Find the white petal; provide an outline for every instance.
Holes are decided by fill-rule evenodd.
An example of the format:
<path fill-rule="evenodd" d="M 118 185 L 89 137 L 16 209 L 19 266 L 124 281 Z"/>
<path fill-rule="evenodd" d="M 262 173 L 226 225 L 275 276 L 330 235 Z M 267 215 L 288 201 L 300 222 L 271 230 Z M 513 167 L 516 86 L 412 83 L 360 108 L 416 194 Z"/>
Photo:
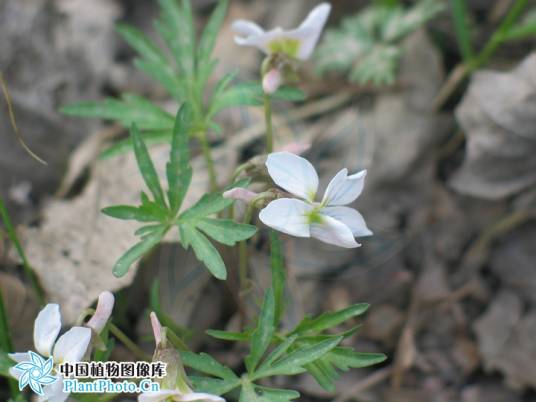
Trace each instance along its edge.
<path fill-rule="evenodd" d="M 55 345 L 53 355 L 55 364 L 60 364 L 66 362 L 77 362 L 82 359 L 88 347 L 91 337 L 91 329 L 84 327 L 73 327 L 59 338 Z"/>
<path fill-rule="evenodd" d="M 356 242 L 354 237 L 350 228 L 341 222 L 327 215 L 321 215 L 322 223 L 311 224 L 311 236 L 326 243 L 346 248 L 353 248 L 361 246 Z"/>
<path fill-rule="evenodd" d="M 366 169 L 353 175 L 349 176 L 346 168 L 337 173 L 330 182 L 326 190 L 322 203 L 329 206 L 344 205 L 351 203 L 361 194 L 364 186 L 364 181 L 366 174 Z"/>
<path fill-rule="evenodd" d="M 253 22 L 248 20 L 238 19 L 233 22 L 232 26 L 232 30 L 238 34 L 244 36 L 258 36 L 264 34 L 264 30 L 257 24 Z"/>
<path fill-rule="evenodd" d="M 251 35 L 244 37 L 236 36 L 234 37 L 235 43 L 241 46 L 249 46 L 258 48 L 266 54 L 270 54 L 270 44 L 277 41 L 282 40 L 288 37 L 285 32 L 280 28 L 275 28 L 273 30 L 259 34 Z"/>
<path fill-rule="evenodd" d="M 31 359 L 29 353 L 9 353 L 8 356 L 10 359 L 18 363 L 19 363 L 32 360 Z"/>
<path fill-rule="evenodd" d="M 183 395 L 181 399 L 178 400 L 183 401 L 203 401 L 207 402 L 211 401 L 218 402 L 225 402 L 225 399 L 221 398 L 221 397 L 210 394 L 202 393 L 195 393 L 194 392 Z"/>
<path fill-rule="evenodd" d="M 58 304 L 47 304 L 40 312 L 37 317 L 34 324 L 34 344 L 37 351 L 42 355 L 46 357 L 50 356 L 55 341 L 61 329 L 61 316 Z"/>
<path fill-rule="evenodd" d="M 174 400 L 181 400 L 173 397 L 181 397 L 182 394 L 177 390 L 163 390 L 155 392 L 147 392 L 143 393 L 138 396 L 138 402 L 157 402 L 164 401 L 171 397 Z"/>
<path fill-rule="evenodd" d="M 268 54 L 268 44 L 274 34 L 268 34 L 258 25 L 252 21 L 244 20 L 236 20 L 232 26 L 233 31 L 237 33 L 238 35 L 234 37 L 235 43 L 242 46 L 250 46 L 258 48 Z"/>
<path fill-rule="evenodd" d="M 306 214 L 314 208 L 303 201 L 295 199 L 279 199 L 271 202 L 263 209 L 259 212 L 259 219 L 268 226 L 287 234 L 299 237 L 310 237 L 310 229 Z"/>
<path fill-rule="evenodd" d="M 322 214 L 325 214 L 343 223 L 350 228 L 354 236 L 358 237 L 369 236 L 373 234 L 367 226 L 365 221 L 362 215 L 356 210 L 352 208 L 343 206 L 336 206 L 334 207 L 327 207 L 322 209 Z"/>
<path fill-rule="evenodd" d="M 299 40 L 302 42 L 297 57 L 302 60 L 308 59 L 311 55 L 318 41 L 323 28 L 327 21 L 331 10 L 331 5 L 327 3 L 322 3 L 313 9 L 302 23 L 299 28 L 288 33 L 289 36 Z"/>
<path fill-rule="evenodd" d="M 63 379 L 60 377 L 58 377 L 58 380 L 52 384 L 47 386 L 44 386 L 43 389 L 45 396 L 38 396 L 38 401 L 41 402 L 47 401 L 50 402 L 62 402 L 66 401 L 69 396 L 69 393 L 63 393 Z"/>
<path fill-rule="evenodd" d="M 17 363 L 25 362 L 31 360 L 29 353 L 12 353 L 8 354 L 9 358 Z M 14 369 L 12 366 L 9 370 L 9 374 L 13 377 L 18 380 L 22 374 L 19 370 Z"/>
<path fill-rule="evenodd" d="M 14 369 L 14 367 L 10 367 L 8 371 L 11 376 L 17 380 L 19 380 L 19 379 L 22 374 L 23 373 L 18 370 Z"/>
<path fill-rule="evenodd" d="M 277 152 L 269 155 L 266 162 L 266 166 L 271 177 L 276 184 L 287 191 L 297 196 L 308 200 L 313 201 L 318 188 L 318 176 L 316 170 L 309 161 L 297 155 L 287 152 Z"/>

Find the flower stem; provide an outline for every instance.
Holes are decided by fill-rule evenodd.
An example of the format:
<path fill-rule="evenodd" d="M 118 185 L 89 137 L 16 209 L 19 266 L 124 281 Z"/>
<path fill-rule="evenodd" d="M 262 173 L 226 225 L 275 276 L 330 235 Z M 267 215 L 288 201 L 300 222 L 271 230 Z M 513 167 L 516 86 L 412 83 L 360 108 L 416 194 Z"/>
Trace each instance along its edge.
<path fill-rule="evenodd" d="M 28 279 L 29 279 L 34 290 L 40 305 L 45 305 L 45 300 L 44 293 L 32 268 L 21 245 L 14 227 L 9 216 L 7 209 L 2 199 L 0 197 L 0 216 L 6 228 L 8 237 L 15 248 L 22 261 L 23 269 Z"/>
<path fill-rule="evenodd" d="M 202 148 L 203 155 L 205 159 L 209 175 L 210 189 L 214 192 L 218 190 L 217 177 L 215 170 L 214 163 L 210 146 L 207 139 L 207 135 L 204 130 L 199 136 L 199 140 L 201 144 Z"/>
<path fill-rule="evenodd" d="M 110 332 L 138 358 L 144 361 L 151 361 L 151 357 L 149 356 L 138 346 L 122 331 L 113 323 L 109 322 L 109 328 Z"/>
<path fill-rule="evenodd" d="M 239 277 L 240 293 L 244 292 L 247 288 L 248 284 L 248 273 L 249 257 L 248 253 L 247 240 L 244 240 L 239 243 Z M 244 224 L 248 224 L 251 220 L 253 212 L 255 207 L 254 202 L 248 205 L 244 218 Z"/>
<path fill-rule="evenodd" d="M 189 347 L 186 344 L 175 332 L 168 327 L 166 327 L 167 331 L 166 330 L 166 334 L 171 343 L 173 344 L 175 348 L 181 351 L 190 351 Z"/>
<path fill-rule="evenodd" d="M 273 152 L 274 146 L 273 144 L 274 140 L 273 136 L 272 113 L 272 102 L 271 98 L 269 94 L 264 94 L 264 105 L 266 132 L 266 153 L 268 154 Z"/>
<path fill-rule="evenodd" d="M 8 318 L 4 303 L 4 299 L 2 289 L 0 285 L 0 349 L 5 352 L 9 353 L 14 351 L 9 329 L 9 325 Z M 10 378 L 8 381 L 11 394 L 15 399 L 19 393 L 18 387 L 16 381 Z"/>
<path fill-rule="evenodd" d="M 503 20 L 501 24 L 493 34 L 484 47 L 478 54 L 470 59 L 465 61 L 454 68 L 440 90 L 433 103 L 433 111 L 439 111 L 450 98 L 451 96 L 472 72 L 486 64 L 492 55 L 494 54 L 498 47 L 504 43 L 506 39 L 506 35 L 512 26 L 519 18 L 529 0 L 517 0 Z"/>

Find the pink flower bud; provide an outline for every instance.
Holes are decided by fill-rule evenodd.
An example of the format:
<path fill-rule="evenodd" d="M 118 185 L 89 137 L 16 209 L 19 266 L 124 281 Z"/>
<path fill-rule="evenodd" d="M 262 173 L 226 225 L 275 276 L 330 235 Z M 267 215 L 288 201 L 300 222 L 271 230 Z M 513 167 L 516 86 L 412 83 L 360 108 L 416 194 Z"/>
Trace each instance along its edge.
<path fill-rule="evenodd" d="M 270 94 L 275 93 L 282 83 L 282 77 L 280 72 L 277 68 L 273 68 L 264 75 L 262 83 L 263 89 L 265 93 Z"/>
<path fill-rule="evenodd" d="M 90 320 L 86 324 L 86 326 L 92 329 L 97 333 L 99 333 L 102 331 L 110 317 L 113 309 L 115 299 L 112 293 L 108 291 L 103 291 L 99 296 L 97 305 L 96 310 L 94 314 Z"/>
<path fill-rule="evenodd" d="M 224 192 L 223 195 L 224 198 L 231 199 L 240 200 L 245 202 L 248 203 L 254 200 L 258 195 L 258 194 L 254 192 L 247 189 L 241 188 L 234 188 L 232 189 Z"/>
<path fill-rule="evenodd" d="M 151 324 L 153 331 L 154 336 L 156 345 L 157 347 L 161 344 L 162 340 L 162 327 L 159 321 L 155 312 L 151 312 L 150 315 Z"/>
<path fill-rule="evenodd" d="M 282 152 L 287 152 L 299 155 L 307 151 L 311 146 L 311 144 L 307 142 L 292 142 L 282 147 L 279 151 Z"/>

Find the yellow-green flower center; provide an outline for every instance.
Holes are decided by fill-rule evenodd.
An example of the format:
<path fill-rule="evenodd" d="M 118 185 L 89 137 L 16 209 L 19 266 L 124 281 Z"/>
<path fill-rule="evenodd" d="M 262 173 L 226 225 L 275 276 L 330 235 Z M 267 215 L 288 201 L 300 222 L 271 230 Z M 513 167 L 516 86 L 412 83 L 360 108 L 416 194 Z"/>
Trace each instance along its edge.
<path fill-rule="evenodd" d="M 284 38 L 286 39 L 281 39 L 275 40 L 269 43 L 269 49 L 272 54 L 277 53 L 282 53 L 287 55 L 293 58 L 297 57 L 300 46 L 300 41 L 296 39 Z"/>
<path fill-rule="evenodd" d="M 312 210 L 306 213 L 306 217 L 308 225 L 315 224 L 320 224 L 324 221 L 322 216 L 320 212 L 321 208 L 317 207 Z"/>

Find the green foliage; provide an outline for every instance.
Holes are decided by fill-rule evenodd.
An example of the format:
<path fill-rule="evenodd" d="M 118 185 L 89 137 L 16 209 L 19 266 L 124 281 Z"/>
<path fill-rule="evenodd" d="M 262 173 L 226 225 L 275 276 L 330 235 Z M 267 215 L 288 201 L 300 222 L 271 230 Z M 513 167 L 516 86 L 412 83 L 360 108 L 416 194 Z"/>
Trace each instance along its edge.
<path fill-rule="evenodd" d="M 299 397 L 299 393 L 292 390 L 266 388 L 255 383 L 262 379 L 275 376 L 291 376 L 307 372 L 326 390 L 335 391 L 334 383 L 339 377 L 339 372 L 369 366 L 383 362 L 386 358 L 384 354 L 355 352 L 352 348 L 339 345 L 341 341 L 356 333 L 358 325 L 340 333 L 334 333 L 335 329 L 367 311 L 369 304 L 356 304 L 338 311 L 324 313 L 317 317 L 306 317 L 292 330 L 286 333 L 279 332 L 280 321 L 284 310 L 284 290 L 285 276 L 280 241 L 276 233 L 272 232 L 270 238 L 271 245 L 272 287 L 266 291 L 255 326 L 240 333 L 215 330 L 206 331 L 209 335 L 222 340 L 249 343 L 249 353 L 245 360 L 246 373 L 239 378 L 231 371 L 206 355 L 184 354 L 184 361 L 187 366 L 212 377 L 192 377 L 197 390 L 221 395 L 241 386 L 240 401 L 256 401 L 267 402 L 292 401 Z"/>
<path fill-rule="evenodd" d="M 334 383 L 339 377 L 338 371 L 346 371 L 352 368 L 366 367 L 383 362 L 386 358 L 383 354 L 355 352 L 352 348 L 340 346 L 341 340 L 355 333 L 355 329 L 334 335 L 333 329 L 351 319 L 364 313 L 368 309 L 368 304 L 357 304 L 342 310 L 323 314 L 315 318 L 306 317 L 294 330 L 286 334 L 278 334 L 279 321 L 276 317 L 276 308 L 277 302 L 273 290 L 269 288 L 266 292 L 255 329 L 239 333 L 210 330 L 209 334 L 219 339 L 244 342 L 249 342 L 250 354 L 244 359 L 247 371 L 240 379 L 227 368 L 223 366 L 207 355 L 197 355 L 190 353 L 184 354 L 184 364 L 211 377 L 192 377 L 197 390 L 221 395 L 241 386 L 240 401 L 263 401 L 270 402 L 294 400 L 300 396 L 296 391 L 261 387 L 256 382 L 261 379 L 276 376 L 290 376 L 308 372 L 314 377 L 321 386 L 328 390 L 334 390 Z"/>
<path fill-rule="evenodd" d="M 531 9 L 525 16 L 518 24 L 514 24 L 505 31 L 504 36 L 504 40 L 518 40 L 528 38 L 532 38 L 536 37 L 536 9 Z"/>
<path fill-rule="evenodd" d="M 11 378 L 11 377 L 9 373 L 9 369 L 15 365 L 16 363 L 10 359 L 6 351 L 0 350 L 0 375 L 2 376 Z"/>
<path fill-rule="evenodd" d="M 452 14 L 454 25 L 459 47 L 464 60 L 466 62 L 470 61 L 474 56 L 474 52 L 472 47 L 471 32 L 469 25 L 469 14 L 465 0 L 452 0 Z"/>
<path fill-rule="evenodd" d="M 149 100 L 140 96 L 131 94 L 123 94 L 121 99 L 108 98 L 101 102 L 96 102 L 88 101 L 76 103 L 62 108 L 62 112 L 68 115 L 74 116 L 94 118 L 102 118 L 108 120 L 114 120 L 126 127 L 131 127 L 134 123 L 140 130 L 165 130 L 171 132 L 173 126 L 174 120 L 173 116 L 159 107 Z"/>
<path fill-rule="evenodd" d="M 320 73 L 332 71 L 343 73 L 347 73 L 350 81 L 363 84 L 371 82 L 376 85 L 394 83 L 396 79 L 396 72 L 402 52 L 400 41 L 420 27 L 444 8 L 443 3 L 439 0 L 422 0 L 411 8 L 378 4 L 373 5 L 357 15 L 345 18 L 340 27 L 328 30 L 324 40 L 317 50 L 317 68 Z"/>
<path fill-rule="evenodd" d="M 139 228 L 136 232 L 141 240 L 121 256 L 113 268 L 113 274 L 118 277 L 125 275 L 133 263 L 149 252 L 160 243 L 166 234 L 172 227 L 177 226 L 180 233 L 180 241 L 185 248 L 192 247 L 198 259 L 203 262 L 212 274 L 219 279 L 226 279 L 226 269 L 220 254 L 209 239 L 228 245 L 233 245 L 252 236 L 257 231 L 255 226 L 237 223 L 228 219 L 219 219 L 212 216 L 232 205 L 233 201 L 223 198 L 221 193 L 206 194 L 195 204 L 184 212 L 179 213 L 192 179 L 192 171 L 188 143 L 188 137 L 192 123 L 192 110 L 187 106 L 183 106 L 177 114 L 172 134 L 169 162 L 166 167 L 168 190 L 164 191 L 161 185 L 160 179 L 140 132 L 134 124 L 131 130 L 131 138 L 140 173 L 152 197 L 142 192 L 140 206 L 118 205 L 104 208 L 102 212 L 117 219 L 130 220 L 151 224 Z M 243 182 L 235 185 L 247 184 Z"/>
<path fill-rule="evenodd" d="M 192 109 L 192 121 L 189 134 L 203 136 L 207 130 L 221 131 L 214 119 L 216 115 L 224 109 L 243 105 L 262 106 L 262 87 L 257 83 L 234 83 L 234 74 L 224 75 L 209 94 L 207 83 L 217 63 L 212 57 L 212 52 L 227 10 L 228 0 L 220 0 L 209 19 L 198 40 L 195 32 L 190 0 L 160 0 L 161 15 L 155 23 L 161 42 L 166 45 L 164 50 L 137 28 L 124 24 L 118 24 L 117 31 L 122 37 L 139 55 L 134 62 L 136 67 L 160 84 L 179 104 L 188 103 Z M 68 115 L 89 118 L 99 118 L 117 122 L 127 128 L 135 124 L 139 129 L 147 144 L 170 142 L 174 120 L 173 116 L 151 101 L 140 96 L 124 93 L 119 99 L 109 98 L 102 101 L 85 101 L 63 107 L 62 112 Z M 281 88 L 274 98 L 295 101 L 303 100 L 304 96 L 301 91 L 291 88 Z M 103 153 L 103 157 L 110 157 L 131 149 L 133 140 L 127 139 L 114 145 Z"/>

